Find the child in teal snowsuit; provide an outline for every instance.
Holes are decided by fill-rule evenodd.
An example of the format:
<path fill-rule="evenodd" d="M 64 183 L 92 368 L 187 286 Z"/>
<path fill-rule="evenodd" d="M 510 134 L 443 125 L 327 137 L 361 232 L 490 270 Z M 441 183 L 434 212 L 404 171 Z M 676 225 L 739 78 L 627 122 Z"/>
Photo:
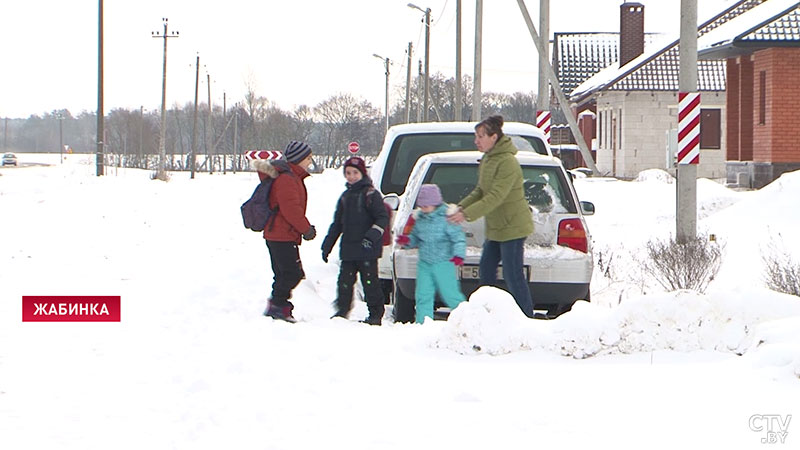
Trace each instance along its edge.
<path fill-rule="evenodd" d="M 450 223 L 447 219 L 448 204 L 443 203 L 439 187 L 430 183 L 421 186 L 416 203 L 418 207 L 413 216 L 415 222 L 409 235 L 398 236 L 397 243 L 405 248 L 419 248 L 419 255 L 415 293 L 416 305 L 416 323 L 423 323 L 426 317 L 433 317 L 434 298 L 437 291 L 446 305 L 452 309 L 465 300 L 465 295 L 461 292 L 456 271 L 458 266 L 463 264 L 466 246 L 465 234 L 460 225 Z"/>

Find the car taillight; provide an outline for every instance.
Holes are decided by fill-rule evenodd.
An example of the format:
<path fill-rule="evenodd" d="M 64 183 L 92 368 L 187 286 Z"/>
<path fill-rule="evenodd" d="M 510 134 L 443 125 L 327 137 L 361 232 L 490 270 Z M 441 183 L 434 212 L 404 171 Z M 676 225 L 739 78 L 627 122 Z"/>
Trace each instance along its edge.
<path fill-rule="evenodd" d="M 586 253 L 588 252 L 588 242 L 586 232 L 580 219 L 565 219 L 559 223 L 557 244 L 564 246 Z"/>

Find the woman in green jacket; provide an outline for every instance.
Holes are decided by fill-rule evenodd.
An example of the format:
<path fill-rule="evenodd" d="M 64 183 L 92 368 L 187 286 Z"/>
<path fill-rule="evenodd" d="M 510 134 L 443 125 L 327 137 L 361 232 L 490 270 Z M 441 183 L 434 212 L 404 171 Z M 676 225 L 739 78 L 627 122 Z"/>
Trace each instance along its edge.
<path fill-rule="evenodd" d="M 524 270 L 524 241 L 534 231 L 531 211 L 524 193 L 522 169 L 515 157 L 517 150 L 509 137 L 502 132 L 503 116 L 495 115 L 485 119 L 475 127 L 475 143 L 479 151 L 485 154 L 480 161 L 478 184 L 472 192 L 459 202 L 459 211 L 449 218 L 453 222 L 473 221 L 485 216 L 486 236 L 480 260 L 480 285 L 496 285 L 498 265 L 502 262 L 504 278 L 507 286 L 519 307 L 526 316 L 533 317 L 533 304 L 528 282 Z"/>

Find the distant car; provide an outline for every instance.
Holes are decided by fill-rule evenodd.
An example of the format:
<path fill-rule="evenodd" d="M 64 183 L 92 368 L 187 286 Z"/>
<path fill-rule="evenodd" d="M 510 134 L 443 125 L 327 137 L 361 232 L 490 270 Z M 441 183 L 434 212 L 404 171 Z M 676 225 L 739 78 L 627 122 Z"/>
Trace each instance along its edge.
<path fill-rule="evenodd" d="M 525 191 L 534 220 L 534 233 L 526 239 L 524 264 L 534 303 L 534 309 L 549 317 L 555 317 L 569 310 L 576 300 L 589 300 L 593 265 L 591 238 L 584 216 L 594 214 L 594 205 L 589 202 L 580 202 L 569 176 L 558 158 L 529 152 L 518 152 L 516 156 L 522 167 Z M 404 194 L 400 199 L 393 227 L 394 236 L 400 235 L 413 210 L 416 197 L 421 185 L 427 183 L 438 184 L 445 202 L 455 204 L 472 191 L 477 182 L 479 160 L 483 155 L 475 150 L 466 152 L 438 153 L 421 156 L 412 170 Z M 393 243 L 392 251 L 394 291 L 393 297 L 395 320 L 399 322 L 413 321 L 414 297 L 418 255 L 418 249 L 403 249 Z M 484 220 L 464 223 L 467 240 L 467 255 L 459 274 L 462 291 L 467 297 L 479 287 L 479 260 L 485 236 Z M 498 273 L 502 278 L 502 266 Z"/>
<path fill-rule="evenodd" d="M 16 166 L 18 165 L 18 161 L 16 155 L 12 153 L 5 153 L 2 157 L 2 166 Z"/>
<path fill-rule="evenodd" d="M 571 169 L 567 171 L 572 174 L 574 178 L 583 178 L 590 177 L 593 175 L 593 171 L 591 169 L 584 167 L 579 167 Z"/>

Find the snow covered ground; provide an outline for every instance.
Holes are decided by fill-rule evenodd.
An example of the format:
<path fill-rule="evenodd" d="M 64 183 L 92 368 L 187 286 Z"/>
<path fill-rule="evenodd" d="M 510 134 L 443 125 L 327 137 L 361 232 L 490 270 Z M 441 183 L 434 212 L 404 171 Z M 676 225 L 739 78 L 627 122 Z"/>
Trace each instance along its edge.
<path fill-rule="evenodd" d="M 259 234 L 243 229 L 238 209 L 257 183 L 256 174 L 173 174 L 169 182 L 151 181 L 147 171 L 108 168 L 106 176 L 96 177 L 92 158 L 70 154 L 62 166 L 57 156 L 19 154 L 21 162 L 51 162 L 51 166 L 0 169 L 0 449 L 231 449 L 584 448 L 761 448 L 770 441 L 780 448 L 798 448 L 800 439 L 800 369 L 800 299 L 765 289 L 761 253 L 774 238 L 800 259 L 799 172 L 788 174 L 760 191 L 735 192 L 709 180 L 698 180 L 698 229 L 725 244 L 723 268 L 705 293 L 666 292 L 640 274 L 634 260 L 648 240 L 674 234 L 675 184 L 661 171 L 646 171 L 638 180 L 580 179 L 575 182 L 581 199 L 595 202 L 597 214 L 589 218 L 596 256 L 603 255 L 603 271 L 596 267 L 591 303 L 578 303 L 573 311 L 553 321 L 526 320 L 505 291 L 483 287 L 445 321 L 372 327 L 356 322 L 367 314 L 364 302 L 358 302 L 350 320 L 330 320 L 338 270 L 335 259 L 326 265 L 320 258 L 321 237 L 300 247 L 307 277 L 295 291 L 297 325 L 261 317 L 271 281 L 267 250 Z M 22 295 L 121 295 L 122 319 L 120 323 L 38 323 L 21 321 Z M 307 179 L 310 218 L 323 236 L 344 183 L 340 170 L 330 170 Z"/>

